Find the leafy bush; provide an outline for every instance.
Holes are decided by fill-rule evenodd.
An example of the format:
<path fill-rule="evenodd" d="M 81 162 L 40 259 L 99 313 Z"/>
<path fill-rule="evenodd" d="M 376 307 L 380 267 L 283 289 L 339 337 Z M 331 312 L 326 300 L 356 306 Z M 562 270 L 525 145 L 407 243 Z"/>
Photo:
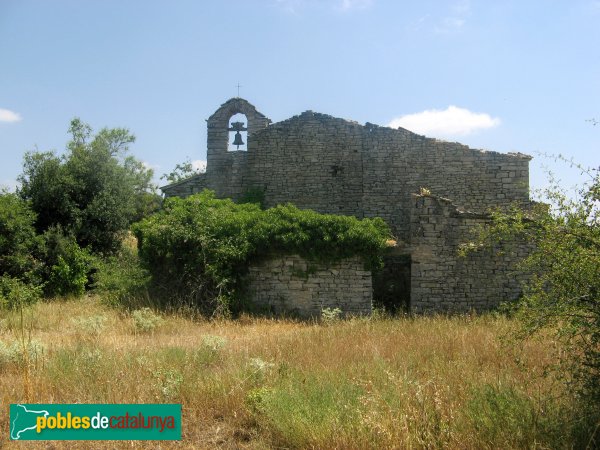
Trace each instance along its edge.
<path fill-rule="evenodd" d="M 389 236 L 389 229 L 382 219 L 358 219 L 347 216 L 324 215 L 308 210 L 301 210 L 290 204 L 264 210 L 255 204 L 237 204 L 229 200 L 216 199 L 213 192 L 205 190 L 201 193 L 184 199 L 172 198 L 165 200 L 163 211 L 133 226 L 133 230 L 139 242 L 139 256 L 152 275 L 152 288 L 162 299 L 188 302 L 200 307 L 208 314 L 225 313 L 231 308 L 236 309 L 243 293 L 243 276 L 251 260 L 275 254 L 298 254 L 312 261 L 331 262 L 357 255 L 361 256 L 368 267 L 378 267 Z"/>
<path fill-rule="evenodd" d="M 523 299 L 516 307 L 516 316 L 522 320 L 524 338 L 540 332 L 551 332 L 567 351 L 561 351 L 560 376 L 569 383 L 574 383 L 573 390 L 585 404 L 580 413 L 600 418 L 600 169 L 580 169 L 591 178 L 580 190 L 578 199 L 572 199 L 555 183 L 542 193 L 542 199 L 549 203 L 536 205 L 531 212 L 516 208 L 511 211 L 495 213 L 493 223 L 482 231 L 478 245 L 485 243 L 492 245 L 500 241 L 512 241 L 516 238 L 525 240 L 534 244 L 532 251 L 522 263 L 523 269 L 534 275 L 525 287 Z"/>
<path fill-rule="evenodd" d="M 215 363 L 222 359 L 223 355 L 222 351 L 227 344 L 228 340 L 224 337 L 216 335 L 203 335 L 200 346 L 194 349 L 190 355 L 192 363 L 199 368 Z"/>
<path fill-rule="evenodd" d="M 27 202 L 21 199 L 16 194 L 0 194 L 0 275 L 21 280 L 20 288 L 24 289 L 24 283 L 34 296 L 25 293 L 26 302 L 39 297 L 38 293 L 42 288 L 46 296 L 65 295 L 82 295 L 88 280 L 88 275 L 92 269 L 93 261 L 88 251 L 80 248 L 73 235 L 65 233 L 61 226 L 52 226 L 41 235 L 36 234 L 34 226 L 36 215 L 29 207 Z M 5 282 L 5 301 L 9 292 L 18 285 Z"/>
<path fill-rule="evenodd" d="M 73 235 L 65 235 L 60 227 L 52 227 L 43 234 L 43 258 L 45 265 L 43 269 L 44 277 L 47 281 L 45 285 L 45 292 L 47 296 L 68 295 L 78 296 L 83 294 L 88 280 L 88 276 L 92 269 L 93 259 L 88 251 L 79 247 Z"/>
<path fill-rule="evenodd" d="M 265 206 L 265 190 L 260 188 L 251 188 L 243 193 L 243 195 L 239 198 L 238 203 L 251 203 L 259 205 L 263 210 Z"/>
<path fill-rule="evenodd" d="M 100 335 L 105 328 L 108 320 L 107 316 L 101 315 L 95 315 L 87 317 L 82 317 L 73 319 L 73 323 L 77 328 L 85 333 L 95 336 Z"/>
<path fill-rule="evenodd" d="M 10 364 L 21 366 L 28 362 L 36 361 L 42 358 L 45 348 L 43 344 L 37 340 L 33 339 L 24 343 L 24 344 L 18 341 L 13 341 L 10 343 L 6 343 L 0 340 L 0 369 Z"/>
<path fill-rule="evenodd" d="M 203 173 L 207 170 L 204 168 L 195 168 L 190 158 L 187 158 L 184 162 L 176 165 L 172 172 L 163 174 L 160 178 L 165 180 L 169 183 L 175 183 L 201 173 Z"/>
<path fill-rule="evenodd" d="M 342 310 L 339 308 L 332 308 L 326 307 L 321 310 L 321 321 L 326 324 L 331 324 L 337 322 L 341 319 L 342 315 Z"/>
<path fill-rule="evenodd" d="M 34 227 L 36 216 L 27 203 L 13 193 L 0 192 L 0 276 L 4 275 L 30 281 L 35 276 L 40 264 L 35 257 L 40 242 Z"/>
<path fill-rule="evenodd" d="M 250 371 L 250 374 L 248 378 L 260 383 L 264 382 L 267 375 L 272 371 L 275 366 L 275 364 L 264 360 L 258 357 L 250 358 L 248 363 L 248 367 Z"/>
<path fill-rule="evenodd" d="M 0 276 L 0 307 L 14 309 L 35 303 L 41 298 L 42 291 L 42 287 L 26 283 L 18 279 L 7 276 Z"/>
<path fill-rule="evenodd" d="M 137 308 L 143 305 L 148 305 L 148 293 L 147 289 L 150 276 L 147 270 L 142 267 L 136 250 L 123 245 L 121 250 L 118 254 L 103 259 L 99 261 L 97 271 L 94 275 L 94 288 L 102 297 L 104 301 L 112 306 L 122 306 L 126 308 Z"/>
<path fill-rule="evenodd" d="M 152 171 L 127 153 L 135 138 L 128 130 L 122 128 L 102 129 L 93 137 L 91 127 L 77 118 L 72 120 L 69 130 L 73 139 L 67 144 L 67 152 L 61 157 L 52 152 L 30 152 L 25 155 L 22 174 L 19 178 L 21 185 L 19 193 L 22 198 L 29 201 L 36 214 L 36 229 L 40 233 L 57 226 L 74 235 L 78 244 L 97 253 L 111 253 L 118 250 L 122 236 L 132 221 L 139 218 L 147 212 L 156 209 L 158 203 L 151 184 Z"/>
<path fill-rule="evenodd" d="M 151 309 L 146 307 L 132 312 L 132 317 L 135 328 L 138 332 L 146 333 L 153 332 L 163 321 L 162 317 L 153 312 Z"/>
<path fill-rule="evenodd" d="M 253 389 L 248 392 L 245 399 L 245 403 L 246 405 L 252 413 L 257 414 L 264 412 L 266 408 L 266 403 L 269 397 L 273 395 L 273 390 L 269 388 L 263 386 L 263 387 Z"/>
<path fill-rule="evenodd" d="M 224 348 L 227 343 L 227 339 L 221 336 L 215 335 L 204 335 L 202 339 L 202 346 L 209 351 L 215 353 L 219 352 L 223 348 Z"/>

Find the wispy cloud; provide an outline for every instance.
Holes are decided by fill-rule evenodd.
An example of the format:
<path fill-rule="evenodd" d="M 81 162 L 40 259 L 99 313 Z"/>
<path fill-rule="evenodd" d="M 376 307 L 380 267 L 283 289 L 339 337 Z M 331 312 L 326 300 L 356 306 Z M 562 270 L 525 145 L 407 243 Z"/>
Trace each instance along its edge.
<path fill-rule="evenodd" d="M 444 110 L 431 109 L 417 113 L 405 115 L 395 118 L 387 126 L 394 128 L 402 127 L 417 133 L 436 137 L 461 136 L 467 135 L 477 131 L 492 128 L 498 126 L 501 122 L 499 118 L 495 118 L 486 113 L 478 113 L 472 112 L 467 109 L 451 105 Z"/>
<path fill-rule="evenodd" d="M 460 0 L 452 5 L 449 14 L 444 17 L 442 17 L 434 27 L 434 32 L 442 34 L 456 32 L 462 29 L 471 13 L 470 0 Z"/>
<path fill-rule="evenodd" d="M 7 109 L 4 109 L 0 108 L 0 122 L 14 123 L 15 122 L 21 121 L 22 119 L 21 115 L 17 113 Z"/>

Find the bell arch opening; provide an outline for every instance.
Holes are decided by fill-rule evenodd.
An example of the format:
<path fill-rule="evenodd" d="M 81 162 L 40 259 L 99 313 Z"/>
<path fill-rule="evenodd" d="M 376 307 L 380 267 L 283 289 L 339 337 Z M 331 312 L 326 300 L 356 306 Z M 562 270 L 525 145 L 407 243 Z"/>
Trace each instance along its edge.
<path fill-rule="evenodd" d="M 231 116 L 228 121 L 228 144 L 227 149 L 229 152 L 242 151 L 247 151 L 248 147 L 248 120 L 245 114 L 238 113 Z"/>

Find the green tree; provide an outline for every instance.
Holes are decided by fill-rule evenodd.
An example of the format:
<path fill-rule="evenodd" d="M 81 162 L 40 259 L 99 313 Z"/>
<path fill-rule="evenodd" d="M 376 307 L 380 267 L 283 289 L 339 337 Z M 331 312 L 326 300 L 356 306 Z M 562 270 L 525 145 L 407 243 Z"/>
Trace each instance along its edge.
<path fill-rule="evenodd" d="M 158 207 L 159 201 L 151 182 L 153 172 L 128 153 L 130 146 L 136 139 L 126 128 L 103 129 L 93 136 L 90 126 L 77 118 L 72 120 L 69 130 L 71 136 L 65 155 L 59 156 L 52 152 L 30 152 L 25 155 L 22 174 L 19 178 L 21 185 L 19 193 L 23 199 L 28 200 L 37 215 L 36 226 L 38 232 L 42 233 L 54 226 L 59 226 L 67 234 L 72 234 L 80 246 L 98 253 L 113 253 L 119 248 L 122 235 L 134 220 L 138 220 Z"/>
<path fill-rule="evenodd" d="M 52 226 L 41 235 L 37 234 L 34 225 L 36 218 L 28 203 L 15 194 L 9 193 L 0 193 L 0 297 L 4 299 L 0 305 L 15 307 L 18 296 L 28 296 L 27 302 L 33 302 L 43 293 L 48 296 L 63 295 L 82 295 L 87 282 L 92 260 L 88 252 L 80 248 L 72 235 L 66 235 L 59 226 Z"/>
<path fill-rule="evenodd" d="M 73 235 L 65 234 L 59 226 L 51 226 L 41 237 L 43 244 L 39 255 L 45 264 L 41 268 L 42 279 L 45 281 L 44 292 L 46 296 L 63 296 L 70 295 L 79 296 L 83 294 L 94 266 L 93 259 L 87 250 L 80 248 Z"/>
<path fill-rule="evenodd" d="M 30 208 L 28 204 L 13 193 L 0 192 L 0 276 L 8 276 L 28 280 L 32 278 L 39 265 L 39 261 L 34 256 L 40 243 L 40 238 L 36 235 L 34 224 L 36 218 L 35 214 Z"/>
<path fill-rule="evenodd" d="M 534 244 L 531 253 L 522 263 L 522 267 L 533 275 L 525 287 L 523 298 L 516 306 L 516 315 L 523 322 L 524 338 L 543 331 L 553 333 L 568 351 L 563 351 L 560 356 L 559 372 L 574 387 L 579 399 L 590 408 L 591 417 L 600 417 L 600 169 L 582 169 L 589 178 L 579 192 L 577 198 L 573 199 L 554 182 L 541 194 L 545 203 L 534 205 L 533 211 L 525 211 L 515 208 L 510 213 L 496 213 L 492 224 L 482 231 L 479 241 L 492 245 L 497 242 L 524 239 Z"/>
<path fill-rule="evenodd" d="M 42 244 L 40 237 L 36 235 L 34 226 L 35 218 L 35 213 L 30 209 L 29 205 L 15 194 L 0 191 L 0 308 L 16 308 L 22 304 L 33 303 L 40 298 L 42 289 L 41 276 L 40 272 L 44 265 L 37 257 Z"/>
<path fill-rule="evenodd" d="M 169 183 L 174 183 L 191 177 L 198 174 L 203 173 L 203 170 L 194 168 L 192 161 L 188 158 L 182 163 L 178 163 L 173 170 L 169 173 L 164 173 L 160 178 L 165 180 Z"/>

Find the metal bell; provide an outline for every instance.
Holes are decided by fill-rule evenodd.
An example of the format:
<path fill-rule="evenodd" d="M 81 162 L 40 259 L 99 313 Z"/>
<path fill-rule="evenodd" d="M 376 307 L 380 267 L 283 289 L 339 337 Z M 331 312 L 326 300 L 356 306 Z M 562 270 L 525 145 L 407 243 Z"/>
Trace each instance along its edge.
<path fill-rule="evenodd" d="M 238 150 L 240 145 L 244 145 L 244 144 L 240 131 L 237 131 L 234 138 L 233 145 L 237 146 Z"/>

